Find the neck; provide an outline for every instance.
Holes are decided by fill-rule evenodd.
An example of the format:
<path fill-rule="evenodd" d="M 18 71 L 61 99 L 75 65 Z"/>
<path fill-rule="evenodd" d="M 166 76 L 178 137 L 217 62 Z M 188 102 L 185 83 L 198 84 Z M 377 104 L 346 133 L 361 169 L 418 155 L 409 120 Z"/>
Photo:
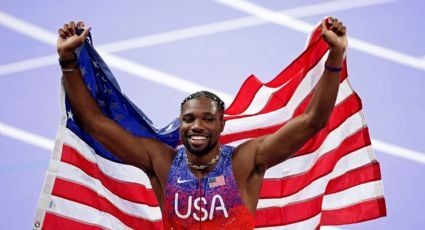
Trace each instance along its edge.
<path fill-rule="evenodd" d="M 206 154 L 200 156 L 193 154 L 186 149 L 186 154 L 188 158 L 189 161 L 193 164 L 205 164 L 218 155 L 220 151 L 220 147 L 218 144 Z"/>
<path fill-rule="evenodd" d="M 210 152 L 205 155 L 202 156 L 198 156 L 191 153 L 186 150 L 186 162 L 191 171 L 198 177 L 201 177 L 213 169 L 214 167 L 217 163 L 220 157 L 220 147 L 218 144 L 217 146 L 213 148 Z"/>

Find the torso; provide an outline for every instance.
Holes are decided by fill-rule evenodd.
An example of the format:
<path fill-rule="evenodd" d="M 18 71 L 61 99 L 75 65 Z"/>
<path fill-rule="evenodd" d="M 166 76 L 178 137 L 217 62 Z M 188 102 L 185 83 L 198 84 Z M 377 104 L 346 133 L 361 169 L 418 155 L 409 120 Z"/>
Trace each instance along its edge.
<path fill-rule="evenodd" d="M 205 229 L 253 229 L 255 218 L 245 205 L 238 190 L 233 173 L 232 164 L 232 156 L 234 148 L 229 146 L 222 146 L 220 153 L 220 159 L 214 168 L 202 178 L 197 179 L 189 169 L 186 163 L 185 152 L 184 148 L 178 150 L 169 172 L 165 193 L 163 207 L 163 220 L 165 229 Z"/>

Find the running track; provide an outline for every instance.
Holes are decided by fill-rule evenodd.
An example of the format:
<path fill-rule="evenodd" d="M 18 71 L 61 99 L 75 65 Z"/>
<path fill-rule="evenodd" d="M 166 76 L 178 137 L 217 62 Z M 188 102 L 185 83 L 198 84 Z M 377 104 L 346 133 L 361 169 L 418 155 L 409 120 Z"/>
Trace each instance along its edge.
<path fill-rule="evenodd" d="M 60 72 L 55 51 L 56 30 L 67 21 L 83 19 L 91 28 L 96 47 L 112 57 L 120 57 L 119 61 L 107 61 L 118 79 L 124 92 L 161 127 L 178 115 L 179 103 L 187 94 L 201 87 L 206 87 L 217 91 L 226 98 L 231 98 L 248 75 L 254 73 L 266 82 L 288 65 L 303 49 L 307 30 L 325 16 L 331 15 L 343 20 L 349 29 L 349 44 L 348 60 L 351 83 L 363 100 L 364 110 L 370 129 L 376 154 L 381 164 L 388 211 L 387 217 L 365 223 L 339 227 L 343 229 L 418 229 L 424 226 L 425 185 L 422 178 L 425 173 L 425 123 L 423 119 L 425 112 L 425 60 L 424 3 L 418 0 L 350 0 L 328 1 L 263 0 L 235 1 L 201 1 L 191 0 L 169 1 L 131 1 L 118 3 L 111 1 L 69 1 L 4 1 L 0 2 L 0 186 L 0 222 L 3 229 L 27 229 L 31 227 L 38 198 L 49 160 L 58 122 L 60 117 L 59 100 Z"/>

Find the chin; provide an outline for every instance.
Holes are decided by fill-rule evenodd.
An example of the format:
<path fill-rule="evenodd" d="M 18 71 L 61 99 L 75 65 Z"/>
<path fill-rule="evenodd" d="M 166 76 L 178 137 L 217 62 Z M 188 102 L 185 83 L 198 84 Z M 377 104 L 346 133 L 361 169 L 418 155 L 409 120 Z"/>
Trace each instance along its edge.
<path fill-rule="evenodd" d="M 211 150 L 212 149 L 208 147 L 210 146 L 208 146 L 197 148 L 190 145 L 185 145 L 186 149 L 192 154 L 198 156 L 198 157 L 206 155 Z"/>
<path fill-rule="evenodd" d="M 214 145 L 209 142 L 206 146 L 200 147 L 195 147 L 191 145 L 185 139 L 184 143 L 183 143 L 187 150 L 192 154 L 199 157 L 206 155 L 214 148 Z"/>

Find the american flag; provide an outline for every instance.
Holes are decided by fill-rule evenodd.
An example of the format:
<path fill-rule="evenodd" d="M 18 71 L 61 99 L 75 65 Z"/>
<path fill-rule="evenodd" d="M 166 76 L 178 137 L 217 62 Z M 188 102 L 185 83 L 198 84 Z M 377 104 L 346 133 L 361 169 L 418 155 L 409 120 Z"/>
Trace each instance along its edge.
<path fill-rule="evenodd" d="M 324 225 L 339 225 L 355 223 L 385 216 L 386 210 L 379 165 L 373 153 L 367 125 L 363 114 L 361 101 L 348 82 L 346 64 L 344 60 L 344 69 L 341 74 L 340 86 L 335 108 L 326 127 L 301 148 L 294 156 L 284 162 L 269 169 L 266 173 L 257 207 L 256 228 L 279 229 L 315 229 Z M 159 207 L 148 178 L 140 169 L 123 163 L 80 128 L 73 118 L 72 111 L 63 91 L 62 92 L 63 117 L 59 126 L 54 149 L 37 208 L 33 229 L 162 229 L 162 219 Z M 311 97 L 314 87 L 321 75 L 329 46 L 320 38 L 320 26 L 310 36 L 306 50 L 286 68 L 270 82 L 262 83 L 253 74 L 244 82 L 233 102 L 225 111 L 226 126 L 221 138 L 222 144 L 237 145 L 252 138 L 273 132 L 304 110 Z M 167 126 L 158 130 L 145 115 L 121 93 L 119 86 L 108 67 L 97 53 L 88 39 L 78 52 L 83 76 L 87 86 L 105 114 L 133 134 L 157 139 L 174 147 L 178 144 L 178 120 L 174 120 Z"/>
<path fill-rule="evenodd" d="M 219 176 L 208 178 L 208 183 L 210 188 L 213 188 L 225 185 L 226 184 L 225 181 L 224 175 L 221 175 Z"/>

